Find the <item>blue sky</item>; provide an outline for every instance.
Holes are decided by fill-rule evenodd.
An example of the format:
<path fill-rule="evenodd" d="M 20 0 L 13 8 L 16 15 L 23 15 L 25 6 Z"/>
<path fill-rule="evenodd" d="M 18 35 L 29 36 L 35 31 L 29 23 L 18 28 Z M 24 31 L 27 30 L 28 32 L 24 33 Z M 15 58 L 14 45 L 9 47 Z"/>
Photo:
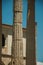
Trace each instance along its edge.
<path fill-rule="evenodd" d="M 4 24 L 8 24 L 12 25 L 13 23 L 13 0 L 2 0 L 2 23 Z"/>
<path fill-rule="evenodd" d="M 35 0 L 35 20 L 37 23 L 37 38 L 36 49 L 36 53 L 37 61 L 39 61 L 43 62 L 43 0 Z M 2 0 L 2 22 L 3 24 L 7 24 L 12 25 L 13 23 L 13 0 Z M 26 20 L 27 16 L 26 18 L 27 12 L 27 0 L 23 0 L 23 15 L 22 13 L 23 17 L 22 23 L 23 27 L 26 27 L 26 22 L 27 18 Z"/>
<path fill-rule="evenodd" d="M 37 48 L 37 50 L 36 48 L 37 52 L 36 55 L 37 53 L 37 61 L 42 61 L 43 63 L 43 0 L 36 0 L 35 3 L 35 19 L 37 23 L 37 46 L 36 44 Z"/>

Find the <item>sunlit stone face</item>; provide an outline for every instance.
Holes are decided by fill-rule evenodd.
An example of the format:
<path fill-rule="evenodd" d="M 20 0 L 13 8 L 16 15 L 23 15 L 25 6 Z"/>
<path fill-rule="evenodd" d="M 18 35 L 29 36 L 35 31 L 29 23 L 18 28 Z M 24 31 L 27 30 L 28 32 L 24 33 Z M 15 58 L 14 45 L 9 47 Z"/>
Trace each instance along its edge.
<path fill-rule="evenodd" d="M 22 11 L 22 0 L 18 1 L 20 0 L 16 0 L 15 3 L 15 4 L 14 8 L 15 6 L 14 10 L 17 11 Z"/>
<path fill-rule="evenodd" d="M 22 22 L 22 15 L 21 14 L 23 13 L 18 13 L 18 12 L 14 14 L 15 18 L 14 19 L 15 21 L 13 22 Z"/>

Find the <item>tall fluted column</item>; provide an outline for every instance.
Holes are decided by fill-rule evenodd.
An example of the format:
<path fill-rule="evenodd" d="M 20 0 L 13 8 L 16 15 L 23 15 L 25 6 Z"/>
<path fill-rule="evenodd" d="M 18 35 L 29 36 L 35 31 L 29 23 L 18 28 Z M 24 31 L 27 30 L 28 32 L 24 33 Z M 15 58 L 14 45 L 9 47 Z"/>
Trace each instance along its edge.
<path fill-rule="evenodd" d="M 13 42 L 12 46 L 13 50 L 12 48 L 12 54 L 13 58 L 12 61 L 12 65 L 23 65 L 23 44 L 22 37 L 23 39 L 22 26 L 22 0 L 14 0 L 14 16 L 13 29 Z"/>
<path fill-rule="evenodd" d="M 4 62 L 3 64 L 1 57 L 2 59 L 2 54 L 1 56 L 2 52 L 2 0 L 0 0 L 0 65 L 4 65 Z"/>
<path fill-rule="evenodd" d="M 28 14 L 27 27 L 27 37 L 26 50 L 26 65 L 36 65 L 36 56 L 35 51 L 36 53 L 35 48 L 35 0 L 28 0 Z"/>

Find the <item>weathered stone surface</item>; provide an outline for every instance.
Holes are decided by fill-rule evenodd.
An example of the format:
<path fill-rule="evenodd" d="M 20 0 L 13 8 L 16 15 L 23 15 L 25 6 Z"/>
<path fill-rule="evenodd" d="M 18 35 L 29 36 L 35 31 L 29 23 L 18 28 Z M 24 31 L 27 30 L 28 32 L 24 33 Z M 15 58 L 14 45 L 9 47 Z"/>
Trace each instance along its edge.
<path fill-rule="evenodd" d="M 14 5 L 14 17 L 13 30 L 13 39 L 12 50 L 12 54 L 13 58 L 12 61 L 12 65 L 23 65 L 23 42 L 22 37 L 23 39 L 22 26 L 22 0 L 15 0 Z"/>
<path fill-rule="evenodd" d="M 15 16 L 14 20 L 16 20 L 14 22 L 22 23 L 22 13 L 19 13 L 17 12 L 13 15 Z M 16 25 L 17 25 L 17 24 L 16 23 Z"/>
<path fill-rule="evenodd" d="M 35 46 L 35 4 L 34 0 L 30 1 L 32 0 L 28 0 L 28 7 L 29 5 L 28 10 L 28 14 L 29 12 L 27 23 L 27 37 L 26 50 L 26 65 L 36 65 L 36 56 L 35 51 L 36 53 Z"/>
<path fill-rule="evenodd" d="M 2 57 L 2 62 L 4 62 L 4 65 L 8 65 L 10 63 L 11 59 L 12 58 Z"/>
<path fill-rule="evenodd" d="M 17 0 L 13 2 L 15 2 L 14 5 L 15 3 L 14 7 L 14 11 L 20 11 L 21 13 L 22 9 L 22 0 Z"/>

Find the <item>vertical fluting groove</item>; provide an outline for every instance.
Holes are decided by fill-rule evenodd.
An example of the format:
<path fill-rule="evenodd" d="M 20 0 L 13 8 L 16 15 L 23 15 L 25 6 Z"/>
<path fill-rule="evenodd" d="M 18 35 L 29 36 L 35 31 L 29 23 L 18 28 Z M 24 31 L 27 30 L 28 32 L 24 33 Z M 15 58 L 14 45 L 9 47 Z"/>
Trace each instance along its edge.
<path fill-rule="evenodd" d="M 22 26 L 22 0 L 14 0 L 14 16 L 13 29 L 13 37 L 12 50 L 12 54 L 13 58 L 12 61 L 12 65 L 23 65 L 23 43 L 22 39 L 23 39 Z"/>

